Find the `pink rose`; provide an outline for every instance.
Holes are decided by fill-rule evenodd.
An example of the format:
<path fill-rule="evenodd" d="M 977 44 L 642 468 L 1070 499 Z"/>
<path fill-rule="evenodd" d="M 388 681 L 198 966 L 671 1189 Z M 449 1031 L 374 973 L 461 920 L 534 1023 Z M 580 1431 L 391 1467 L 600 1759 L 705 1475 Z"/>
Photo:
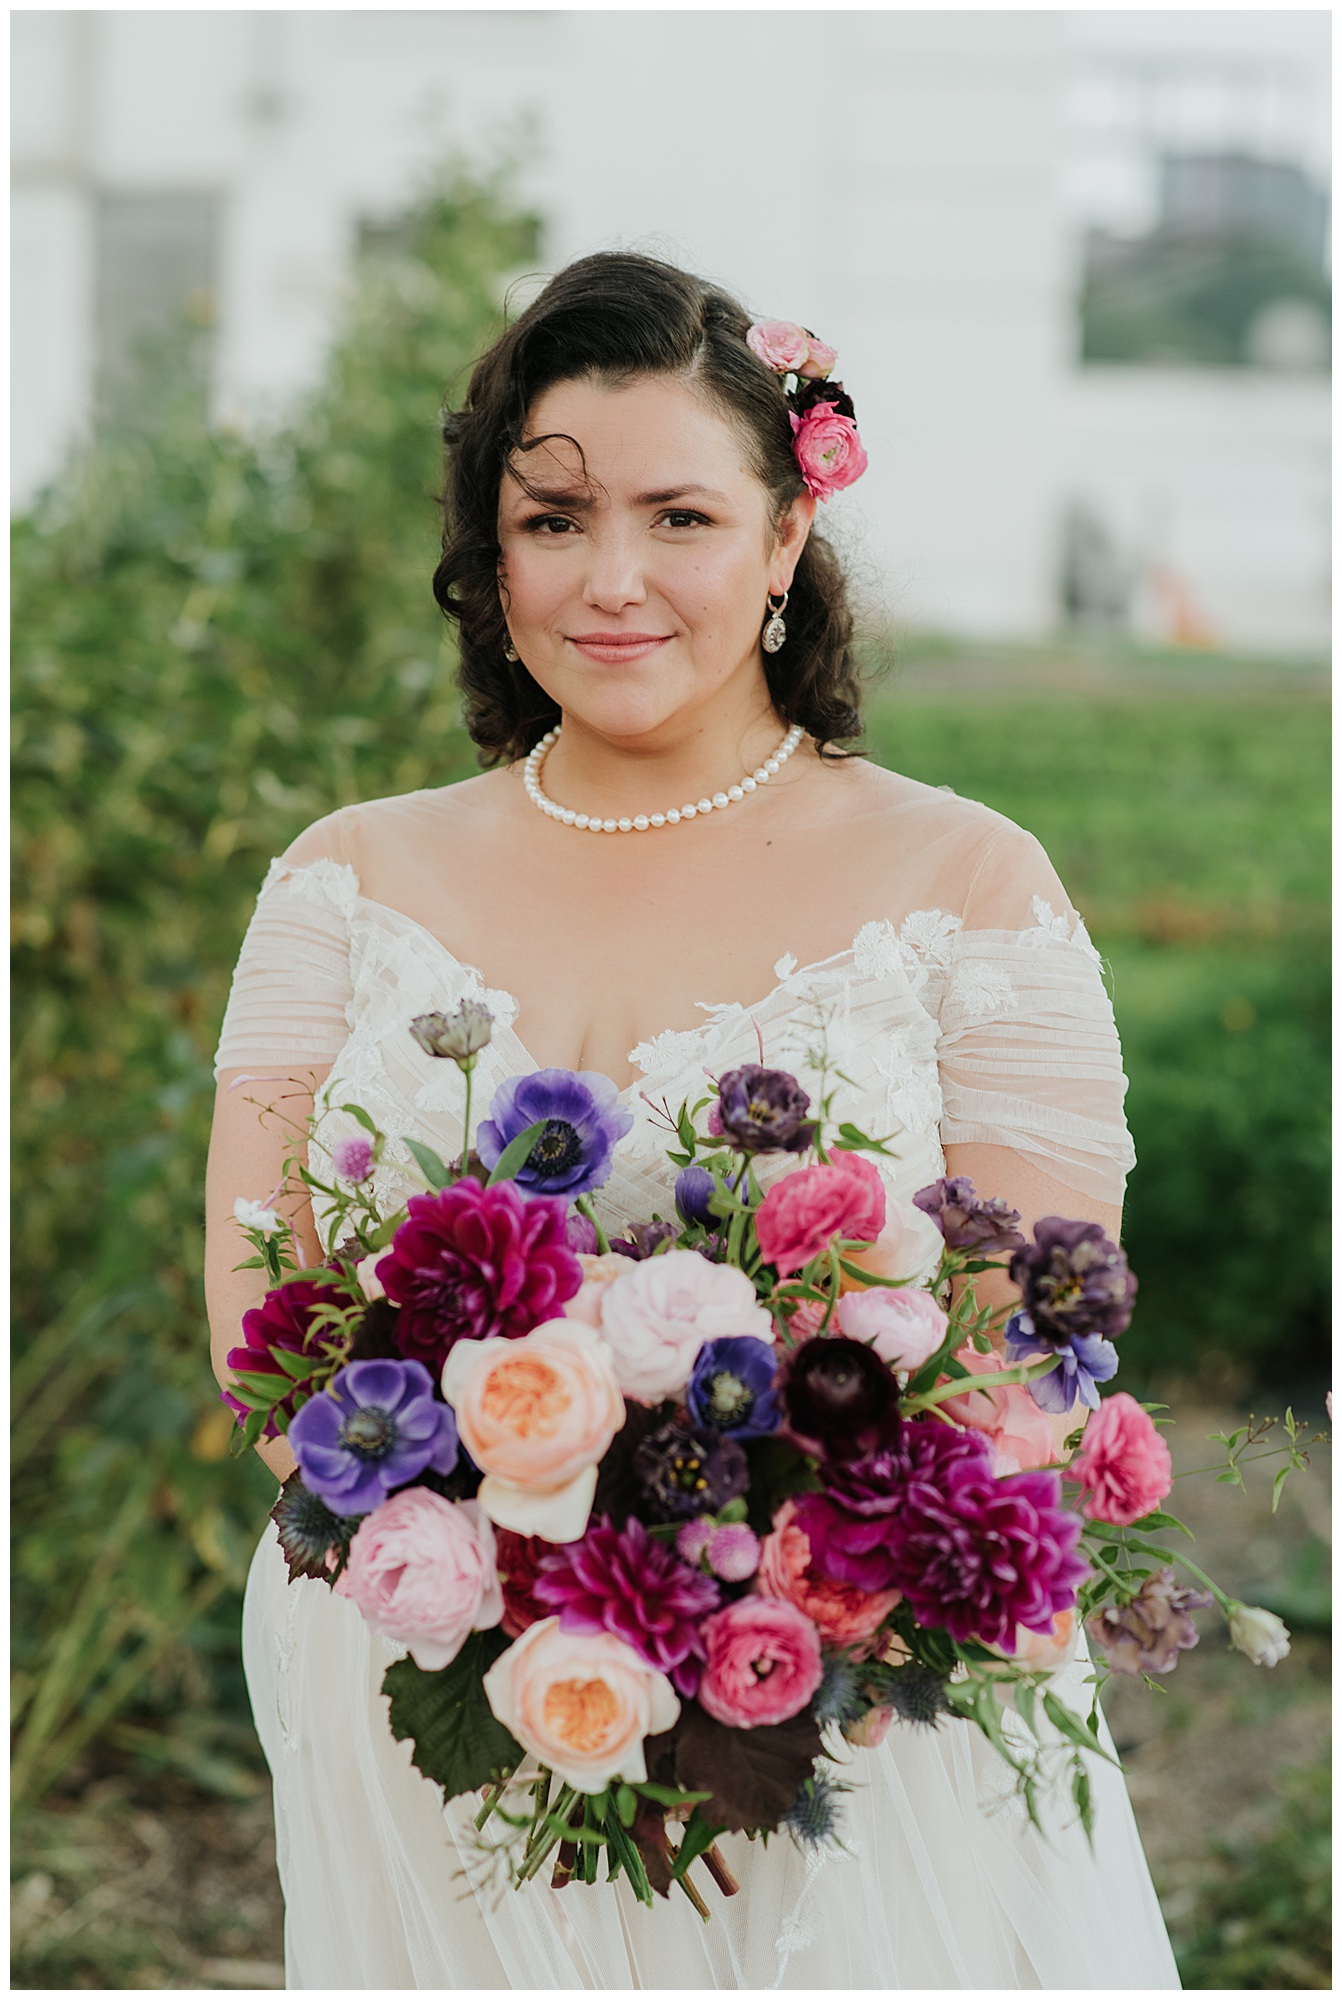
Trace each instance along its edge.
<path fill-rule="evenodd" d="M 1056 1447 L 1051 1420 L 1020 1383 L 993 1386 L 992 1378 L 1002 1372 L 1001 1357 L 995 1353 L 981 1356 L 968 1342 L 955 1357 L 981 1383 L 979 1387 L 948 1399 L 939 1406 L 955 1422 L 983 1433 L 995 1451 L 995 1475 L 1035 1469 L 1055 1462 Z"/>
<path fill-rule="evenodd" d="M 810 492 L 819 500 L 826 500 L 856 481 L 867 468 L 868 460 L 853 419 L 841 414 L 831 403 L 817 402 L 801 418 L 789 410 L 789 418 L 794 434 L 794 449 L 803 479 Z"/>
<path fill-rule="evenodd" d="M 835 1237 L 856 1238 L 871 1244 L 879 1237 L 886 1215 L 886 1195 L 880 1175 L 872 1163 L 851 1152 L 838 1151 L 827 1165 L 802 1168 L 787 1174 L 769 1190 L 755 1215 L 760 1253 L 786 1277 L 825 1251 Z"/>
<path fill-rule="evenodd" d="M 813 1621 L 787 1600 L 765 1596 L 747 1596 L 712 1614 L 702 1626 L 708 1657 L 698 1690 L 698 1700 L 708 1714 L 725 1725 L 746 1728 L 776 1724 L 801 1712 L 816 1691 L 822 1672 L 820 1636 Z"/>
<path fill-rule="evenodd" d="M 597 1465 L 625 1420 L 625 1409 L 606 1342 L 580 1321 L 555 1318 L 517 1339 L 458 1340 L 443 1368 L 443 1394 L 455 1411 L 460 1439 L 485 1476 L 478 1493 L 479 1504 L 496 1525 L 561 1543 L 578 1539 L 586 1527 L 597 1482 Z"/>
<path fill-rule="evenodd" d="M 616 1377 L 625 1395 L 652 1405 L 682 1390 L 688 1382 L 700 1349 L 708 1340 L 745 1336 L 773 1344 L 771 1316 L 758 1302 L 752 1282 L 735 1266 L 713 1264 L 693 1250 L 670 1250 L 637 1263 L 625 1262 L 625 1272 L 606 1289 L 602 1302 L 601 1334 L 611 1350 Z"/>
<path fill-rule="evenodd" d="M 493 1529 L 476 1502 L 450 1502 L 425 1488 L 410 1487 L 382 1501 L 364 1520 L 351 1540 L 348 1564 L 333 1586 L 337 1594 L 351 1598 L 372 1629 L 408 1646 L 417 1664 L 426 1671 L 438 1671 L 454 1659 L 471 1631 L 496 1626 L 504 1615 Z"/>
<path fill-rule="evenodd" d="M 774 1515 L 773 1530 L 762 1543 L 756 1589 L 761 1594 L 786 1601 L 803 1613 L 816 1627 L 822 1639 L 832 1645 L 851 1647 L 870 1641 L 886 1616 L 901 1600 L 897 1590 L 867 1592 L 855 1586 L 822 1578 L 812 1569 L 810 1542 L 804 1530 L 796 1521 L 796 1504 L 789 1498 Z"/>
<path fill-rule="evenodd" d="M 944 1245 L 940 1232 L 932 1218 L 911 1204 L 889 1197 L 885 1221 L 875 1242 L 869 1247 L 854 1250 L 848 1260 L 877 1277 L 905 1280 L 921 1285 L 931 1280 L 939 1265 Z M 844 1272 L 840 1279 L 841 1290 L 861 1289 L 862 1280 Z"/>
<path fill-rule="evenodd" d="M 948 1316 L 928 1292 L 909 1287 L 898 1289 L 878 1288 L 844 1293 L 834 1314 L 842 1334 L 871 1347 L 889 1366 L 908 1371 L 916 1370 L 938 1350 L 947 1335 Z"/>
<path fill-rule="evenodd" d="M 808 335 L 808 358 L 797 371 L 802 378 L 815 379 L 825 379 L 831 372 L 837 361 L 837 351 L 813 335 Z"/>
<path fill-rule="evenodd" d="M 801 371 L 811 352 L 810 338 L 802 327 L 794 323 L 778 320 L 768 320 L 752 325 L 746 335 L 747 345 L 765 365 L 779 374 Z"/>
<path fill-rule="evenodd" d="M 613 1778 L 635 1783 L 647 1780 L 644 1738 L 667 1731 L 678 1718 L 681 1704 L 668 1679 L 653 1668 L 627 1643 L 605 1630 L 595 1634 L 566 1632 L 556 1616 L 531 1625 L 491 1666 L 482 1681 L 492 1711 L 518 1742 L 566 1783 L 587 1794 L 599 1794 Z"/>
<path fill-rule="evenodd" d="M 630 1259 L 614 1252 L 599 1255 L 577 1252 L 578 1262 L 582 1269 L 583 1281 L 580 1290 L 564 1307 L 566 1317 L 580 1320 L 596 1329 L 600 1330 L 602 1301 L 610 1284 L 630 1272 Z"/>
<path fill-rule="evenodd" d="M 1083 1443 L 1069 1469 L 1069 1476 L 1090 1490 L 1081 1510 L 1088 1519 L 1129 1526 L 1157 1507 L 1173 1486 L 1170 1451 L 1147 1413 L 1131 1395 L 1121 1392 L 1104 1399 L 1089 1421 Z"/>

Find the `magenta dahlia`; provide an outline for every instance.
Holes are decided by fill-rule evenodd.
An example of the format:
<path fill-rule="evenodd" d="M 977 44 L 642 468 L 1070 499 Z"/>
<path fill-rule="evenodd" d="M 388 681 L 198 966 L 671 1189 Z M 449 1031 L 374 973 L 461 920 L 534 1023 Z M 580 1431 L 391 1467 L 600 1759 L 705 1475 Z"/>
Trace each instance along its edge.
<path fill-rule="evenodd" d="M 274 1358 L 274 1350 L 307 1353 L 309 1336 L 316 1330 L 318 1309 L 327 1306 L 348 1307 L 351 1302 L 349 1292 L 336 1286 L 306 1279 L 283 1283 L 269 1291 L 260 1305 L 245 1312 L 241 1324 L 245 1344 L 228 1351 L 227 1366 L 236 1373 L 282 1376 L 285 1372 Z M 261 1436 L 274 1439 L 281 1434 L 275 1418 L 280 1411 L 289 1419 L 295 1412 L 294 1394 L 304 1401 L 310 1390 L 296 1382 L 292 1392 L 272 1408 Z M 252 1406 L 225 1389 L 221 1398 L 244 1420 Z"/>
<path fill-rule="evenodd" d="M 696 1692 L 706 1653 L 702 1622 L 722 1601 L 716 1580 L 686 1565 L 671 1546 L 655 1540 L 634 1516 L 618 1531 L 604 1515 L 578 1542 L 559 1546 L 544 1560 L 534 1585 L 534 1596 L 559 1615 L 564 1628 L 589 1634 L 608 1630 L 631 1645 L 651 1666 L 668 1675 L 679 1692 L 688 1697 Z"/>
<path fill-rule="evenodd" d="M 564 1303 L 579 1291 L 583 1272 L 567 1240 L 566 1203 L 555 1197 L 522 1195 L 511 1182 L 488 1187 L 468 1176 L 433 1194 L 410 1197 L 407 1216 L 375 1270 L 388 1298 L 400 1307 L 394 1333 L 399 1352 L 437 1371 L 456 1342 L 462 1338 L 519 1337 L 561 1312 Z"/>

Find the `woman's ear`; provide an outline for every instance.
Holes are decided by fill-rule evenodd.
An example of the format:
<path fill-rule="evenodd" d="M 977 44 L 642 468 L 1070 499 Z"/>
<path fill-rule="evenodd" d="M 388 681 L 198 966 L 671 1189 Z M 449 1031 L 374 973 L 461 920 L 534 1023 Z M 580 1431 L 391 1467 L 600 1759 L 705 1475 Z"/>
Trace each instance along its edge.
<path fill-rule="evenodd" d="M 796 566 L 813 525 L 817 503 L 813 494 L 805 492 L 792 501 L 779 520 L 770 570 L 770 594 L 781 594 L 790 589 Z"/>

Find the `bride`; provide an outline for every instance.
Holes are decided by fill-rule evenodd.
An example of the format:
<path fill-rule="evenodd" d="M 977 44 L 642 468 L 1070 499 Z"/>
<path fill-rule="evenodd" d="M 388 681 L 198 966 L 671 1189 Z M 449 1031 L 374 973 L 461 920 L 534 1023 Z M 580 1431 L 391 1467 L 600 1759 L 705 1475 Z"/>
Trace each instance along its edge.
<path fill-rule="evenodd" d="M 465 717 L 488 771 L 465 783 L 345 808 L 310 827 L 270 869 L 242 950 L 218 1054 L 219 1091 L 209 1170 L 209 1304 L 217 1372 L 260 1288 L 232 1216 L 236 1197 L 262 1198 L 281 1178 L 287 1128 L 257 1115 L 258 1098 L 302 1119 L 317 1088 L 366 1108 L 390 1137 L 377 1194 L 388 1210 L 414 1189 L 407 1130 L 450 1157 L 462 1147 L 462 1077 L 419 1053 L 405 1024 L 473 994 L 496 1016 L 475 1084 L 477 1105 L 505 1078 L 545 1065 L 604 1073 L 636 1122 L 597 1201 L 611 1234 L 671 1204 L 657 1105 L 701 1095 L 708 1075 L 760 1057 L 818 1091 L 821 1061 L 843 1073 L 834 1112 L 889 1140 L 888 1188 L 902 1200 L 943 1173 L 966 1175 L 1022 1212 L 1092 1218 L 1116 1238 L 1129 1149 L 1118 1043 L 1096 953 L 1038 843 L 996 812 L 843 752 L 860 730 L 844 573 L 813 525 L 817 504 L 864 467 L 850 401 L 825 378 L 835 356 L 802 328 L 750 320 L 724 293 L 658 261 L 608 253 L 562 271 L 477 365 L 465 409 L 447 420 L 449 482 L 438 600 L 459 626 Z M 971 1726 L 896 1726 L 881 1749 L 853 1755 L 842 1852 L 723 1840 L 743 1889 L 704 1925 L 687 1901 L 637 1907 L 626 1884 L 506 1894 L 472 1884 L 469 1801 L 444 1804 L 390 1733 L 379 1688 L 391 1649 L 344 1599 L 309 1581 L 292 1586 L 272 1530 L 253 1560 L 243 1620 L 246 1675 L 273 1782 L 291 1988 L 679 1987 L 1176 1988 L 1179 1982 L 1120 1772 L 1094 1760 L 1094 1847 L 1059 1801 L 1042 1836 L 1007 1791 L 1004 1767 Z M 1057 1686 L 1086 1709 L 1090 1664 L 1082 1641 Z M 308 1262 L 321 1260 L 319 1231 L 307 1206 L 293 1216 Z M 278 1479 L 295 1464 L 282 1439 L 259 1448 Z M 351 1127 L 337 1110 L 322 1125 L 324 1146 Z"/>

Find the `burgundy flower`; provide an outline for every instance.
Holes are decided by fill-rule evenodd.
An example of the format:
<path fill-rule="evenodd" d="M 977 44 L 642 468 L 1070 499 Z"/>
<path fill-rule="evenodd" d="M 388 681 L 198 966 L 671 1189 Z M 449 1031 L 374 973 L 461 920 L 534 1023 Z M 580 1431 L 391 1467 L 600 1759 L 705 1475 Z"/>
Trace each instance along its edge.
<path fill-rule="evenodd" d="M 847 1511 L 819 1492 L 800 1493 L 793 1501 L 795 1525 L 802 1530 L 810 1547 L 810 1569 L 821 1579 L 873 1594 L 893 1588 L 896 1565 L 889 1518 L 882 1516 L 863 1518 Z"/>
<path fill-rule="evenodd" d="M 687 1519 L 705 1513 L 717 1513 L 746 1490 L 750 1473 L 744 1450 L 736 1440 L 715 1430 L 698 1430 L 682 1415 L 649 1434 L 637 1445 L 633 1457 L 633 1470 L 657 1519 L 667 1521 Z"/>
<path fill-rule="evenodd" d="M 509 1638 L 516 1638 L 531 1625 L 551 1615 L 551 1609 L 534 1594 L 543 1559 L 553 1553 L 555 1545 L 539 1536 L 524 1536 L 511 1530 L 495 1527 L 497 1561 L 504 1604 L 501 1628 Z"/>
<path fill-rule="evenodd" d="M 899 1433 L 898 1390 L 894 1375 L 870 1347 L 842 1336 L 808 1339 L 789 1353 L 780 1372 L 777 1386 L 789 1425 L 810 1450 L 830 1460 L 864 1456 L 893 1443 Z"/>
<path fill-rule="evenodd" d="M 1135 1597 L 1126 1605 L 1108 1604 L 1087 1621 L 1087 1631 L 1105 1652 L 1111 1669 L 1130 1674 L 1163 1674 L 1174 1670 L 1179 1652 L 1197 1645 L 1199 1634 L 1191 1616 L 1193 1610 L 1210 1608 L 1214 1601 L 1208 1592 L 1176 1587 L 1173 1568 L 1165 1566 L 1146 1577 Z"/>
<path fill-rule="evenodd" d="M 1048 1216 L 1034 1223 L 1035 1244 L 1024 1246 L 1013 1255 L 1009 1268 L 1011 1280 L 1021 1289 L 1022 1306 L 1030 1321 L 1029 1333 L 1057 1347 L 1094 1334 L 1111 1341 L 1127 1329 L 1138 1284 L 1121 1249 L 1107 1238 L 1099 1224 Z"/>
<path fill-rule="evenodd" d="M 543 1562 L 535 1586 L 535 1597 L 560 1617 L 563 1628 L 588 1634 L 608 1630 L 631 1645 L 650 1665 L 667 1674 L 681 1695 L 694 1695 L 707 1651 L 702 1634 L 703 1619 L 718 1606 L 721 1594 L 716 1581 L 684 1563 L 672 1548 L 654 1539 L 641 1522 L 632 1517 L 619 1530 L 604 1516 L 578 1542 L 551 1549 Z"/>
<path fill-rule="evenodd" d="M 948 1248 L 982 1258 L 1025 1247 L 1025 1239 L 1019 1232 L 1020 1214 L 1000 1198 L 983 1199 L 976 1195 L 972 1181 L 963 1176 L 945 1177 L 914 1194 L 913 1203 L 935 1221 Z"/>
<path fill-rule="evenodd" d="M 805 1118 L 811 1099 L 791 1074 L 749 1063 L 724 1075 L 720 1080 L 715 1129 L 732 1146 L 746 1153 L 774 1151 L 803 1152 L 811 1144 L 817 1127 Z"/>
<path fill-rule="evenodd" d="M 523 1196 L 511 1182 L 487 1188 L 467 1177 L 434 1194 L 410 1197 L 407 1216 L 375 1270 L 388 1298 L 400 1306 L 395 1336 L 401 1353 L 438 1370 L 458 1339 L 523 1336 L 551 1317 L 579 1290 L 583 1271 L 568 1243 L 565 1202 L 549 1196 Z"/>
<path fill-rule="evenodd" d="M 916 1500 L 920 1488 L 927 1487 L 934 1494 L 948 1483 L 953 1468 L 972 1469 L 986 1477 L 991 1475 L 991 1448 L 982 1433 L 949 1425 L 935 1419 L 914 1419 L 901 1425 L 897 1446 L 860 1458 L 827 1464 L 823 1474 L 828 1494 L 844 1509 L 862 1516 L 889 1514 Z"/>
<path fill-rule="evenodd" d="M 267 1293 L 261 1305 L 243 1314 L 242 1329 L 245 1345 L 230 1350 L 226 1358 L 228 1367 L 235 1372 L 279 1377 L 285 1373 L 273 1356 L 276 1349 L 293 1353 L 307 1353 L 309 1335 L 314 1332 L 318 1308 L 330 1306 L 345 1308 L 351 1304 L 350 1294 L 340 1287 L 306 1279 L 281 1284 Z M 304 1384 L 295 1383 L 293 1391 L 272 1408 L 261 1436 L 273 1439 L 281 1434 L 274 1417 L 281 1410 L 288 1419 L 295 1413 L 295 1392 L 301 1403 L 310 1392 Z M 252 1406 L 225 1389 L 221 1398 L 244 1420 Z"/>

